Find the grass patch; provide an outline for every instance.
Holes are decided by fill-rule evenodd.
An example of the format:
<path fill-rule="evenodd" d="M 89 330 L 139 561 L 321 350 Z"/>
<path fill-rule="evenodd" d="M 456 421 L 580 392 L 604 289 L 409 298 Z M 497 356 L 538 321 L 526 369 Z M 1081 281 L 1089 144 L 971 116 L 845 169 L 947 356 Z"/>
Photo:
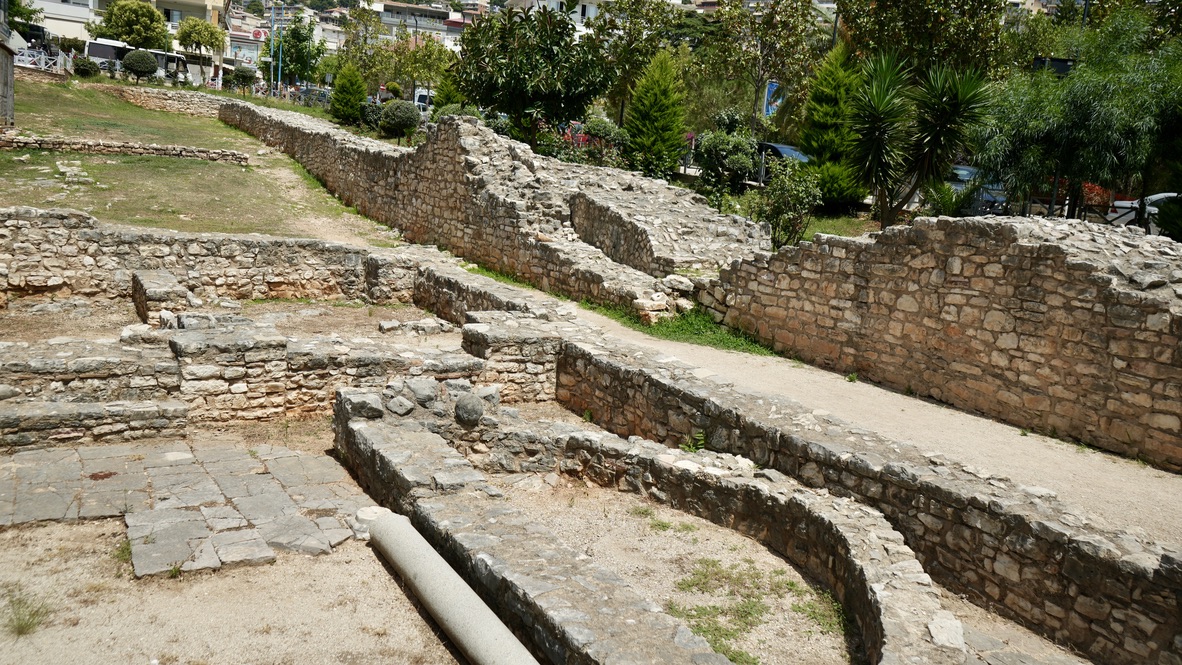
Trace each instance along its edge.
<path fill-rule="evenodd" d="M 768 356 L 776 355 L 773 351 L 747 335 L 730 329 L 715 322 L 709 314 L 699 307 L 676 317 L 662 320 L 650 326 L 641 321 L 635 313 L 618 307 L 603 306 L 584 301 L 579 304 L 584 309 L 598 313 L 612 319 L 625 326 L 661 339 L 696 344 L 726 350 L 738 351 L 755 355 Z"/>
<path fill-rule="evenodd" d="M 670 531 L 673 527 L 673 523 L 668 521 L 654 518 L 650 522 L 650 528 L 655 531 Z"/>
<path fill-rule="evenodd" d="M 48 84 L 16 81 L 14 98 L 17 127 L 40 134 L 56 134 L 79 137 L 149 143 L 187 145 L 208 148 L 248 150 L 255 144 L 249 135 L 222 123 L 216 119 L 143 109 L 127 102 L 106 91 L 68 84 Z"/>
<path fill-rule="evenodd" d="M 846 621 L 841 605 L 827 592 L 791 605 L 793 610 L 804 615 L 816 623 L 824 633 L 835 634 L 839 635 L 844 633 Z"/>
<path fill-rule="evenodd" d="M 817 233 L 849 237 L 856 237 L 872 231 L 879 231 L 879 225 L 872 220 L 853 217 L 844 216 L 840 217 L 814 217 L 807 228 L 802 239 L 810 242 Z"/>
<path fill-rule="evenodd" d="M 335 218 L 343 215 L 346 209 L 330 196 L 292 196 L 292 192 L 263 171 L 230 164 L 164 157 L 135 155 L 98 155 L 29 151 L 29 162 L 18 162 L 0 153 L 0 190 L 5 192 L 5 205 L 27 205 L 37 207 L 68 207 L 84 210 L 103 220 L 134 225 L 165 228 L 185 232 L 262 233 L 278 235 L 306 235 L 295 228 L 310 216 Z M 75 159 L 97 184 L 64 188 L 56 175 L 55 161 Z"/>
<path fill-rule="evenodd" d="M 335 121 L 325 108 L 309 107 L 289 101 L 272 97 L 255 96 L 249 95 L 245 96 L 231 90 L 222 90 L 204 89 L 200 91 L 209 94 L 245 102 L 265 107 L 295 112 L 331 122 Z"/>
<path fill-rule="evenodd" d="M 6 629 L 15 636 L 24 636 L 32 633 L 47 619 L 51 611 L 47 603 L 33 595 L 23 592 L 18 586 L 10 590 L 7 595 L 8 615 L 6 619 Z"/>
<path fill-rule="evenodd" d="M 630 515 L 637 517 L 648 518 L 652 518 L 656 515 L 654 509 L 650 506 L 635 506 L 628 510 Z"/>
<path fill-rule="evenodd" d="M 132 546 L 130 540 L 125 537 L 116 548 L 112 555 L 114 559 L 120 563 L 127 564 L 131 564 L 132 560 Z"/>
<path fill-rule="evenodd" d="M 465 264 L 464 267 L 468 272 L 489 278 L 501 283 L 508 284 L 516 287 L 533 290 L 537 290 L 533 285 L 523 281 L 513 276 L 485 268 L 476 264 Z"/>

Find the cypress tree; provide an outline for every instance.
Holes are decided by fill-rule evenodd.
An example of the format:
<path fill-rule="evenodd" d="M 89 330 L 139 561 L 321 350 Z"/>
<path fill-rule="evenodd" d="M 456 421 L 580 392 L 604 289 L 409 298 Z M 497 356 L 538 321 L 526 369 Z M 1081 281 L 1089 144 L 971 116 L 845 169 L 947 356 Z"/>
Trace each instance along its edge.
<path fill-rule="evenodd" d="M 354 125 L 360 123 L 361 113 L 361 106 L 365 103 L 366 97 L 365 83 L 357 69 L 351 65 L 346 65 L 339 73 L 336 80 L 334 89 L 330 98 L 329 113 L 342 124 Z"/>
<path fill-rule="evenodd" d="M 684 92 L 676 70 L 673 58 L 667 51 L 662 51 L 651 60 L 632 93 L 632 99 L 626 113 L 625 128 L 630 138 L 628 160 L 633 167 L 652 177 L 664 177 L 673 172 L 686 149 Z"/>
<path fill-rule="evenodd" d="M 846 213 L 866 196 L 866 191 L 860 182 L 856 171 L 846 159 L 857 136 L 849 124 L 852 98 L 861 84 L 861 73 L 845 43 L 839 42 L 830 52 L 816 74 L 805 109 L 805 120 L 800 130 L 799 141 L 801 150 L 810 157 L 809 168 L 817 175 L 821 193 L 821 209 L 827 213 Z"/>
<path fill-rule="evenodd" d="M 842 161 L 848 153 L 856 136 L 848 124 L 850 116 L 850 101 L 860 85 L 860 72 L 845 44 L 840 42 L 830 52 L 818 71 L 812 84 L 805 110 L 805 120 L 800 130 L 799 139 L 801 150 L 812 159 L 824 162 Z"/>

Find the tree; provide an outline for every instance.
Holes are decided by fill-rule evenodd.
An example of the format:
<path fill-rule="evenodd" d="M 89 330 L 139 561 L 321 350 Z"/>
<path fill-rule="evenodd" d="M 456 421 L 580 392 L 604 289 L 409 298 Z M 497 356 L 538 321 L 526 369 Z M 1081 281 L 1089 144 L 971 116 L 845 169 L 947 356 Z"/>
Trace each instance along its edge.
<path fill-rule="evenodd" d="M 228 83 L 233 88 L 245 92 L 249 92 L 254 85 L 257 79 L 257 69 L 239 65 L 233 71 Z"/>
<path fill-rule="evenodd" d="M 315 24 L 303 16 L 299 16 L 278 34 L 278 41 L 274 44 L 275 59 L 282 64 L 283 82 L 299 80 L 305 81 L 314 79 L 318 62 L 328 49 L 324 39 L 315 40 Z M 263 51 L 270 53 L 272 39 L 277 36 L 273 35 L 264 40 Z M 278 60 L 281 52 L 282 60 Z"/>
<path fill-rule="evenodd" d="M 609 72 L 604 62 L 602 44 L 593 38 L 576 39 L 574 25 L 568 13 L 573 3 L 560 12 L 548 8 L 520 11 L 512 8 L 479 19 L 461 34 L 461 58 L 453 69 L 460 91 L 476 103 L 506 114 L 518 136 L 534 145 L 542 123 L 555 124 L 583 116 L 591 102 L 606 90 Z"/>
<path fill-rule="evenodd" d="M 809 169 L 816 174 L 821 191 L 823 207 L 829 212 L 839 213 L 846 212 L 865 197 L 865 191 L 860 186 L 857 174 L 849 160 L 856 137 L 850 125 L 852 114 L 852 101 L 862 84 L 860 71 L 844 42 L 839 42 L 831 51 L 818 71 L 812 83 L 798 140 L 801 150 L 810 157 Z"/>
<path fill-rule="evenodd" d="M 382 112 L 379 124 L 379 130 L 385 136 L 397 137 L 400 141 L 413 135 L 421 123 L 422 116 L 418 108 L 413 102 L 405 100 L 395 100 L 387 103 Z"/>
<path fill-rule="evenodd" d="M 261 17 L 265 16 L 266 9 L 261 0 L 250 0 L 245 6 L 246 11 L 256 16 Z"/>
<path fill-rule="evenodd" d="M 861 165 L 863 180 L 873 191 L 878 219 L 883 228 L 894 224 L 903 208 L 924 185 L 943 178 L 956 156 L 965 150 L 987 119 L 991 89 L 977 72 L 955 72 L 945 65 L 930 66 L 917 83 L 913 82 L 911 69 L 895 54 L 879 54 L 866 63 L 863 87 L 854 98 L 852 128 L 858 137 L 853 144 L 853 163 Z"/>
<path fill-rule="evenodd" d="M 407 83 L 412 96 L 421 82 L 429 87 L 439 82 L 455 59 L 455 55 L 437 39 L 429 35 L 411 34 L 404 28 L 400 28 L 391 49 L 394 63 L 394 71 Z"/>
<path fill-rule="evenodd" d="M 921 71 L 935 64 L 943 64 L 955 70 L 975 69 L 984 72 L 993 71 L 1006 4 L 1005 0 L 894 0 L 887 2 L 872 0 L 837 0 L 837 8 L 840 19 L 856 52 L 862 56 L 893 48 Z"/>
<path fill-rule="evenodd" d="M 144 76 L 150 76 L 156 73 L 158 69 L 158 64 L 155 56 L 151 53 L 145 50 L 135 50 L 125 55 L 121 61 L 124 69 L 136 77 L 137 85 Z"/>
<path fill-rule="evenodd" d="M 1071 25 L 1081 25 L 1083 16 L 1083 8 L 1074 0 L 1062 0 L 1055 8 L 1052 17 L 1052 21 L 1056 26 Z"/>
<path fill-rule="evenodd" d="M 204 62 L 203 51 L 208 50 L 212 53 L 217 53 L 225 47 L 226 31 L 215 25 L 194 17 L 186 17 L 180 22 L 177 32 L 177 41 L 183 49 L 196 52 L 199 57 L 199 66 L 201 81 L 205 82 Z"/>
<path fill-rule="evenodd" d="M 683 94 L 672 56 L 666 51 L 660 51 L 651 61 L 633 91 L 632 103 L 628 106 L 625 127 L 630 137 L 628 156 L 630 164 L 651 177 L 665 177 L 673 172 L 686 149 Z"/>
<path fill-rule="evenodd" d="M 462 105 L 468 101 L 458 89 L 455 82 L 454 75 L 450 69 L 445 71 L 434 91 L 434 104 L 436 107 L 453 105 Z"/>
<path fill-rule="evenodd" d="M 10 0 L 8 11 L 8 19 L 13 28 L 22 29 L 31 25 L 38 24 L 41 20 L 44 14 L 43 10 L 38 8 L 33 7 L 31 0 Z"/>
<path fill-rule="evenodd" d="M 361 105 L 365 102 L 366 94 L 365 84 L 356 68 L 350 64 L 344 66 L 335 80 L 335 85 L 330 99 L 329 112 L 333 117 L 343 124 L 354 125 L 360 121 L 360 113 Z"/>
<path fill-rule="evenodd" d="M 814 208 L 820 203 L 821 197 L 816 175 L 794 160 L 780 159 L 771 164 L 772 178 L 753 207 L 752 216 L 755 221 L 768 224 L 772 232 L 772 246 L 777 249 L 798 243 L 803 237 Z"/>
<path fill-rule="evenodd" d="M 104 38 L 122 41 L 137 49 L 170 50 L 171 38 L 163 15 L 152 6 L 140 0 L 115 0 L 107 9 L 100 23 L 86 22 L 86 29 L 93 38 Z"/>
<path fill-rule="evenodd" d="M 623 125 L 625 109 L 632 89 L 650 61 L 669 40 L 679 15 L 685 13 L 664 0 L 613 0 L 599 5 L 599 13 L 587 23 L 593 35 L 605 44 L 606 57 L 615 74 L 614 81 L 608 91 L 609 98 L 619 110 L 617 123 Z"/>
<path fill-rule="evenodd" d="M 792 106 L 800 103 L 811 62 L 807 36 L 814 18 L 811 0 L 767 0 L 748 6 L 744 0 L 720 0 L 716 14 L 721 28 L 721 37 L 730 46 L 717 51 L 731 75 L 743 79 L 752 85 L 755 93 L 751 106 L 751 128 L 756 129 L 762 125 L 764 98 L 770 80 L 778 81 L 784 99 Z"/>
<path fill-rule="evenodd" d="M 387 40 L 382 37 L 387 37 L 378 14 L 367 7 L 358 6 L 350 10 L 343 24 L 345 39 L 338 53 L 338 58 L 342 67 L 347 64 L 353 66 L 361 77 L 368 94 L 374 94 L 385 80 L 400 77 L 390 75 L 393 65 L 393 54 L 386 46 Z"/>

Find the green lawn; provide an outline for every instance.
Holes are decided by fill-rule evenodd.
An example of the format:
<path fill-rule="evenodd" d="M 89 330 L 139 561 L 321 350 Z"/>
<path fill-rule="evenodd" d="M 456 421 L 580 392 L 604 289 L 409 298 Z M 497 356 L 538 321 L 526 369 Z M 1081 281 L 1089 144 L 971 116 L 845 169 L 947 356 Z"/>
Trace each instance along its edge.
<path fill-rule="evenodd" d="M 879 230 L 879 225 L 871 220 L 845 216 L 846 217 L 815 217 L 809 225 L 804 235 L 803 240 L 811 241 L 814 235 L 818 233 L 850 237 L 856 237 L 868 232 Z"/>
<path fill-rule="evenodd" d="M 17 81 L 15 88 L 15 114 L 17 127 L 40 134 L 53 134 L 98 139 L 132 141 L 147 143 L 187 145 L 206 148 L 249 150 L 258 144 L 245 133 L 213 119 L 142 109 L 104 91 L 70 84 L 46 84 Z"/>

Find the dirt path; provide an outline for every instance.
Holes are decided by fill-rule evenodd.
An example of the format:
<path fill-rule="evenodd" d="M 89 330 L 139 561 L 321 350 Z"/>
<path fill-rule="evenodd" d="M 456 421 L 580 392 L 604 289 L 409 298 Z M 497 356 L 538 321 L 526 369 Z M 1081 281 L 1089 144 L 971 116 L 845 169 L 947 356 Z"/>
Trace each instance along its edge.
<path fill-rule="evenodd" d="M 779 357 L 764 357 L 657 339 L 627 328 L 603 316 L 582 310 L 579 316 L 632 343 L 672 355 L 746 391 L 785 396 L 813 409 L 824 409 L 839 418 L 891 438 L 917 446 L 924 452 L 941 452 L 945 457 L 1008 477 L 1023 485 L 1044 487 L 1055 491 L 1063 502 L 1090 519 L 1099 518 L 1112 526 L 1132 530 L 1142 529 L 1150 540 L 1182 546 L 1182 478 L 1132 461 L 1035 434 L 1023 435 L 1019 428 L 904 395 L 865 382 L 849 382 L 843 376 Z"/>

